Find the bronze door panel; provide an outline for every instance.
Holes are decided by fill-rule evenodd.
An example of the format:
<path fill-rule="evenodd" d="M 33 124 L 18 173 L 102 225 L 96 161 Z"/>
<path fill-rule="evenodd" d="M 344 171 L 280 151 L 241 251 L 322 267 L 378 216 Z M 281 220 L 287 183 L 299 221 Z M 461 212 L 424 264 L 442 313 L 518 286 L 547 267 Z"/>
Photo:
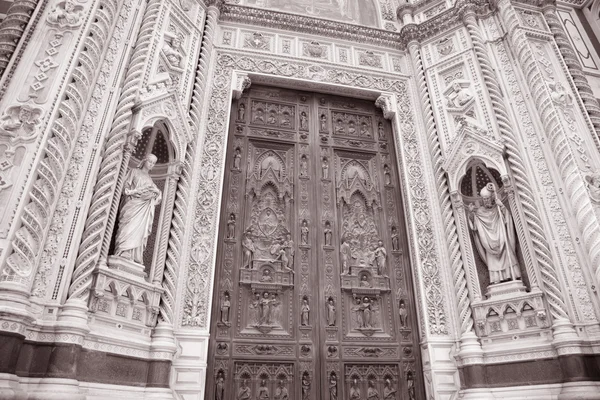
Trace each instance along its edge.
<path fill-rule="evenodd" d="M 409 399 L 424 398 L 413 294 L 403 212 L 390 124 L 372 102 L 275 88 L 254 86 L 232 106 L 216 276 L 213 305 L 206 398 L 223 400 L 244 399 L 352 399 Z"/>

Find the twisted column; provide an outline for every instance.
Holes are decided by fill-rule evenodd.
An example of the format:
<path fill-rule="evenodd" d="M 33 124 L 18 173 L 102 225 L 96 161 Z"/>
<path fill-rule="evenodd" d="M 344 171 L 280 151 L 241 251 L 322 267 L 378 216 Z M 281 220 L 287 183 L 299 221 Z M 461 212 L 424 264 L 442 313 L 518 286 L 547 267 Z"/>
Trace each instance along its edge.
<path fill-rule="evenodd" d="M 528 231 L 532 244 L 533 250 L 541 275 L 545 290 L 550 312 L 555 321 L 568 321 L 569 319 L 548 243 L 545 237 L 542 224 L 528 179 L 525 164 L 519 152 L 519 145 L 512 127 L 497 78 L 488 55 L 488 51 L 476 20 L 475 12 L 472 5 L 467 4 L 460 10 L 463 21 L 467 29 L 473 45 L 474 51 L 481 69 L 484 82 L 494 110 L 499 131 L 505 143 L 508 164 L 514 180 L 517 195 L 523 211 L 525 226 L 523 226 L 520 217 L 516 222 L 522 236 Z M 529 274 L 536 274 L 531 269 L 533 262 L 531 258 L 532 254 L 526 251 L 524 255 Z"/>
<path fill-rule="evenodd" d="M 417 81 L 430 152 L 432 156 L 434 173 L 439 196 L 445 230 L 445 236 L 448 242 L 454 287 L 458 302 L 458 306 L 461 334 L 473 332 L 474 325 L 465 272 L 456 225 L 453 213 L 450 192 L 445 173 L 442 167 L 442 152 L 438 138 L 438 132 L 436 126 L 425 75 L 421 53 L 417 41 L 411 41 L 408 45 L 409 51 L 416 74 Z"/>
<path fill-rule="evenodd" d="M 9 7 L 6 18 L 0 24 L 0 77 L 2 77 L 19 42 L 23 35 L 25 29 L 29 22 L 31 17 L 37 6 L 38 0 L 17 0 Z"/>
<path fill-rule="evenodd" d="M 553 102 L 546 86 L 544 77 L 537 63 L 527 38 L 523 31 L 518 29 L 518 25 L 516 13 L 508 1 L 501 1 L 499 4 L 500 16 L 506 25 L 508 32 L 508 38 L 521 65 L 541 119 L 543 126 L 556 161 L 568 195 L 575 212 L 575 218 L 592 265 L 595 269 L 596 278 L 600 278 L 600 227 L 586 189 L 586 185 L 581 176 L 575 157 L 568 144 L 569 139 L 562 126 L 560 115 Z"/>
<path fill-rule="evenodd" d="M 203 35 L 197 68 L 195 80 L 190 107 L 190 116 L 193 132 L 197 132 L 200 126 L 200 121 L 202 113 L 202 104 L 205 93 L 206 84 L 208 79 L 209 65 L 214 47 L 215 35 L 216 28 L 220 11 L 218 1 L 208 7 Z"/>
<path fill-rule="evenodd" d="M 123 152 L 133 114 L 133 110 L 156 26 L 161 0 L 150 0 L 145 11 L 137 42 L 131 59 L 117 107 L 115 116 L 105 145 L 105 149 L 86 222 L 69 292 L 69 298 L 79 298 L 87 300 L 92 282 L 92 273 L 102 252 L 105 257 L 110 243 L 111 234 L 118 210 L 118 203 L 123 183 L 123 172 L 127 166 L 127 152 Z"/>
<path fill-rule="evenodd" d="M 548 24 L 564 61 L 567 67 L 583 103 L 583 107 L 586 111 L 589 117 L 597 137 L 593 139 L 597 146 L 600 150 L 600 145 L 598 141 L 600 137 L 600 107 L 596 99 L 585 75 L 578 57 L 556 13 L 556 6 L 553 4 L 545 5 L 542 10 Z"/>

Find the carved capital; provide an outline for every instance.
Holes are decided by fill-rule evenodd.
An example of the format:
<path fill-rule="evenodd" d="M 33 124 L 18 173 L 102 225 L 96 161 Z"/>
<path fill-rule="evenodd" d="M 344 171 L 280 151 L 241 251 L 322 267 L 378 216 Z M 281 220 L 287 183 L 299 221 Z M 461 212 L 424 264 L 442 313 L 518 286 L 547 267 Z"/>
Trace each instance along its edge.
<path fill-rule="evenodd" d="M 238 99 L 242 97 L 243 91 L 251 86 L 251 80 L 248 75 L 249 74 L 237 72 L 234 77 L 232 81 L 232 88 L 233 98 Z"/>
<path fill-rule="evenodd" d="M 382 109 L 384 118 L 391 120 L 394 116 L 396 111 L 396 103 L 395 96 L 391 93 L 383 93 L 376 99 L 375 104 L 376 106 Z"/>

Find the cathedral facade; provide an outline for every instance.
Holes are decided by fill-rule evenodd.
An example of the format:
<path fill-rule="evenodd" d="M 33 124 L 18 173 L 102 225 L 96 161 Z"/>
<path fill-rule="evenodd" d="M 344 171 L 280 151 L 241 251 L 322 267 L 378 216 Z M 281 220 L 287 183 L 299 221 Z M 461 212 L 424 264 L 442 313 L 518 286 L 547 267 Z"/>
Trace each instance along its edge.
<path fill-rule="evenodd" d="M 496 0 L 68 0 L 14 0 L 0 25 L 0 399 L 385 400 L 600 399 L 600 42 L 600 0 Z"/>

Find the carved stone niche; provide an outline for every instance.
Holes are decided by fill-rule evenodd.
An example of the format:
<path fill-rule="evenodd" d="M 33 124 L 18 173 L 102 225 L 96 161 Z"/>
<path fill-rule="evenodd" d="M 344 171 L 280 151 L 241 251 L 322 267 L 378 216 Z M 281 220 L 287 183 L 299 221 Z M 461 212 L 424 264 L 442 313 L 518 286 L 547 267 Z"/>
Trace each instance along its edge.
<path fill-rule="evenodd" d="M 527 263 L 527 237 L 518 237 L 516 226 L 522 225 L 520 210 L 503 157 L 504 146 L 480 128 L 465 121 L 458 130 L 456 137 L 450 145 L 443 165 L 447 173 L 459 241 L 463 257 L 467 287 L 476 324 L 475 331 L 484 343 L 499 342 L 516 338 L 549 337 L 549 324 L 546 318 L 547 312 L 533 266 Z"/>
<path fill-rule="evenodd" d="M 114 326 L 116 322 L 146 335 L 150 332 L 147 328 L 156 325 L 159 308 L 165 313 L 172 313 L 171 307 L 161 307 L 161 297 L 173 298 L 175 294 L 162 288 L 164 272 L 176 275 L 176 265 L 166 258 L 176 191 L 186 147 L 191 138 L 186 115 L 174 90 L 154 95 L 152 99 L 143 99 L 135 109 L 132 124 L 132 134 L 123 157 L 123 187 L 117 188 L 112 212 L 117 216 L 115 224 L 107 227 L 106 234 L 112 238 L 109 247 L 103 250 L 109 257 L 100 260 L 94 279 L 93 295 L 90 300 L 90 310 L 94 315 L 93 319 L 100 324 Z M 149 192 L 158 192 L 152 204 L 143 208 L 147 213 L 138 212 L 140 205 L 134 205 L 125 211 L 125 204 L 133 198 L 146 198 Z M 144 236 L 136 249 L 125 251 L 124 238 Z M 132 173 L 150 159 L 149 155 L 154 155 L 155 165 L 141 175 Z M 173 315 L 164 315 L 163 320 L 172 321 Z M 150 216 L 139 220 L 141 214 Z"/>

